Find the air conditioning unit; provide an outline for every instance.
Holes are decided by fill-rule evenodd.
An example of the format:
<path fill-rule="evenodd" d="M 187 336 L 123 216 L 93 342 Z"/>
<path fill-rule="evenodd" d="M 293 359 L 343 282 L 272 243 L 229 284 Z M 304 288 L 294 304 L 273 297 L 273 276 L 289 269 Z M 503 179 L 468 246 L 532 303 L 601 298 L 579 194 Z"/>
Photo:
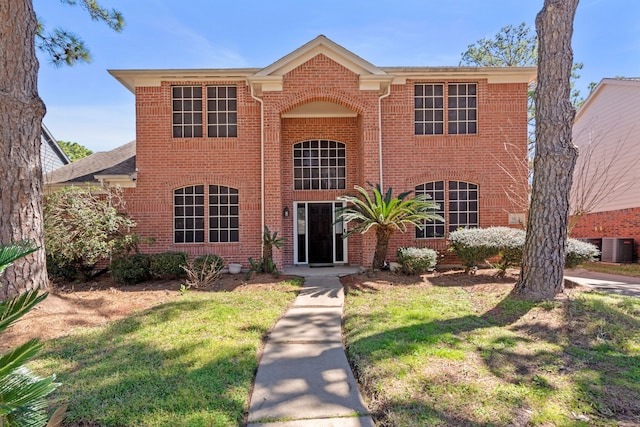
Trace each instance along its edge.
<path fill-rule="evenodd" d="M 601 260 L 605 262 L 624 263 L 632 263 L 634 255 L 634 238 L 602 238 L 602 251 Z"/>

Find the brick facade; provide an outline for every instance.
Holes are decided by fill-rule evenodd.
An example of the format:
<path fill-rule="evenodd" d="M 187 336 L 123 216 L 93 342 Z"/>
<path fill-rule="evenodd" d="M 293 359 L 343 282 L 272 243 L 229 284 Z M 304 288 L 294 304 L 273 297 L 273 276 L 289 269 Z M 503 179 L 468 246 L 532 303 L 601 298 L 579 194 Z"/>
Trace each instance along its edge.
<path fill-rule="evenodd" d="M 120 77 L 136 94 L 137 183 L 128 196 L 128 211 L 138 223 L 137 234 L 157 239 L 152 251 L 181 250 L 193 254 L 218 253 L 229 262 L 247 263 L 247 257 L 259 257 L 263 213 L 261 165 L 264 161 L 264 224 L 287 239 L 283 249 L 274 252 L 277 265 L 295 264 L 295 202 L 331 202 L 357 185 L 380 182 L 380 157 L 382 161 L 383 188 L 393 187 L 395 194 L 429 181 L 461 181 L 477 184 L 479 191 L 479 226 L 508 225 L 508 214 L 523 212 L 507 193 L 526 187 L 526 170 L 512 166 L 527 160 L 527 88 L 533 70 L 517 71 L 503 78 L 504 71 L 459 68 L 414 70 L 378 69 L 321 36 L 264 70 L 239 70 L 202 72 L 197 78 L 163 76 L 155 72 L 153 85 L 124 73 Z M 173 190 L 190 185 L 225 185 L 239 191 L 239 242 L 176 244 L 173 237 Z M 237 89 L 237 138 L 174 138 L 172 134 L 171 86 L 176 85 L 222 85 L 234 85 Z M 473 83 L 477 85 L 477 133 L 469 135 L 414 135 L 414 87 L 415 83 Z M 293 144 L 311 140 L 329 140 L 344 144 L 346 155 L 346 188 L 327 190 L 294 190 Z M 373 257 L 374 233 L 365 236 L 355 235 L 348 239 L 347 263 L 369 265 Z M 416 239 L 414 229 L 393 237 L 389 253 L 391 261 L 398 246 L 429 246 L 442 251 L 446 249 L 445 239 Z M 309 105 L 326 108 L 322 112 L 301 113 Z M 292 214 L 284 217 L 285 207 Z"/>
<path fill-rule="evenodd" d="M 635 260 L 640 259 L 639 245 L 640 239 L 640 208 L 629 208 L 627 209 L 620 209 L 613 211 L 607 211 L 592 213 L 585 215 L 578 221 L 571 231 L 570 237 L 579 238 L 633 238 L 635 242 L 635 252 L 634 256 Z"/>

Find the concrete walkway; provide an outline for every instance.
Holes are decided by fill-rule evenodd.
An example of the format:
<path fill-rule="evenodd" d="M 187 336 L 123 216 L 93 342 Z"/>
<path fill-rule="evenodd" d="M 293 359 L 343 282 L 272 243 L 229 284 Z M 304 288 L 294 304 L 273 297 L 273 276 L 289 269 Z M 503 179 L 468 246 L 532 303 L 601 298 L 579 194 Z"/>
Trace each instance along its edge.
<path fill-rule="evenodd" d="M 278 321 L 269 337 L 259 364 L 250 404 L 248 419 L 250 427 L 373 427 L 374 423 L 369 415 L 347 361 L 342 342 L 341 325 L 344 296 L 343 288 L 337 276 L 343 270 L 323 269 L 311 269 L 285 270 L 284 274 L 296 274 L 306 276 L 305 284 L 301 292 L 285 315 Z"/>
<path fill-rule="evenodd" d="M 624 295 L 640 297 L 640 278 L 627 276 L 617 275 L 590 271 L 582 268 L 568 269 L 564 271 L 564 279 L 578 284 L 591 287 L 600 290 Z"/>

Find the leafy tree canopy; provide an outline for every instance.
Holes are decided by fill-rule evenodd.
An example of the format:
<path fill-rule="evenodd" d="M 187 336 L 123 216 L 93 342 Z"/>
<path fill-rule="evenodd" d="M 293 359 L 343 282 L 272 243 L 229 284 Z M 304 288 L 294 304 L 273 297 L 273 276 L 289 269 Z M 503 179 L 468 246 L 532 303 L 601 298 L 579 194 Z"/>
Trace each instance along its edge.
<path fill-rule="evenodd" d="M 72 162 L 74 162 L 89 155 L 93 154 L 93 151 L 80 144 L 75 142 L 65 141 L 56 141 L 60 147 L 67 155 Z"/>
<path fill-rule="evenodd" d="M 82 62 L 91 62 L 91 57 L 90 52 L 82 40 L 73 33 L 57 27 L 50 31 L 46 29 L 42 19 L 38 18 L 38 26 L 36 32 L 36 46 L 49 55 L 53 65 L 58 66 L 63 64 L 72 65 L 79 61 Z M 88 12 L 92 20 L 105 22 L 109 27 L 118 32 L 122 30 L 125 24 L 123 16 L 119 11 L 102 7 L 97 0 L 60 0 L 62 3 L 74 6 L 80 6 Z"/>

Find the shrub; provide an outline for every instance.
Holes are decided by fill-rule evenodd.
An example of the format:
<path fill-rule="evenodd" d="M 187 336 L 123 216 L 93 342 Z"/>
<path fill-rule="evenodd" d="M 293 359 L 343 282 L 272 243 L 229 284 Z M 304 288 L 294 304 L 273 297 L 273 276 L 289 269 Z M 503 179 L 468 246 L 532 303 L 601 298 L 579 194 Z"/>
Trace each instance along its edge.
<path fill-rule="evenodd" d="M 93 194 L 91 191 L 75 187 L 70 187 L 55 192 L 45 197 L 44 210 L 45 248 L 47 254 L 54 255 L 60 265 L 74 267 L 83 274 L 86 280 L 90 279 L 93 275 L 94 266 L 100 261 L 108 258 L 120 240 L 126 236 L 135 223 L 118 212 L 117 208 L 122 207 L 117 190 L 111 191 L 106 196 Z"/>
<path fill-rule="evenodd" d="M 197 269 L 204 269 L 202 268 L 210 269 L 212 265 L 215 267 L 215 270 L 220 271 L 224 268 L 224 260 L 221 256 L 214 254 L 206 254 L 195 259 L 193 263 L 193 267 Z"/>
<path fill-rule="evenodd" d="M 565 268 L 574 268 L 585 262 L 592 261 L 601 253 L 596 246 L 590 243 L 577 240 L 570 237 L 567 241 Z"/>
<path fill-rule="evenodd" d="M 150 256 L 146 254 L 133 254 L 113 259 L 111 266 L 111 275 L 114 280 L 119 283 L 128 285 L 132 285 L 149 279 L 151 275 L 150 270 Z"/>
<path fill-rule="evenodd" d="M 150 274 L 157 276 L 181 276 L 185 274 L 183 267 L 184 266 L 188 265 L 188 254 L 184 252 L 165 252 L 151 255 L 150 264 Z"/>
<path fill-rule="evenodd" d="M 63 279 L 69 281 L 75 280 L 78 275 L 78 271 L 76 267 L 63 259 L 54 255 L 50 254 L 46 254 L 46 262 L 47 272 L 50 277 L 55 278 Z"/>
<path fill-rule="evenodd" d="M 198 258 L 192 263 L 187 266 L 183 266 L 182 268 L 186 273 L 187 277 L 186 284 L 187 289 L 192 287 L 196 288 L 214 283 L 220 279 L 224 265 L 224 259 L 218 255 L 212 254 L 208 254 Z"/>
<path fill-rule="evenodd" d="M 488 228 L 461 229 L 450 233 L 449 239 L 452 251 L 462 260 L 467 270 L 493 257 L 500 256 L 499 260 L 493 266 L 499 269 L 498 276 L 503 275 L 507 267 L 521 263 L 526 234 L 524 230 L 505 227 L 490 227 Z M 592 260 L 599 254 L 597 247 L 589 243 L 569 238 L 567 242 L 565 264 L 566 268 L 572 268 L 584 262 Z"/>
<path fill-rule="evenodd" d="M 406 274 L 413 275 L 422 274 L 434 270 L 437 262 L 437 253 L 435 250 L 428 248 L 405 247 L 397 249 L 397 259 L 401 266 L 401 271 Z"/>

